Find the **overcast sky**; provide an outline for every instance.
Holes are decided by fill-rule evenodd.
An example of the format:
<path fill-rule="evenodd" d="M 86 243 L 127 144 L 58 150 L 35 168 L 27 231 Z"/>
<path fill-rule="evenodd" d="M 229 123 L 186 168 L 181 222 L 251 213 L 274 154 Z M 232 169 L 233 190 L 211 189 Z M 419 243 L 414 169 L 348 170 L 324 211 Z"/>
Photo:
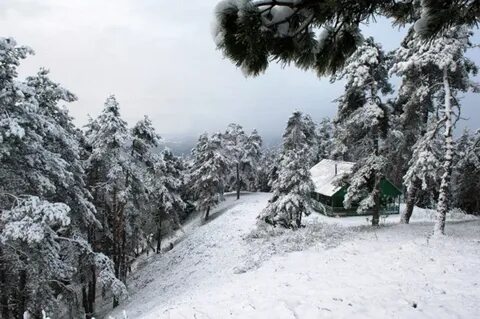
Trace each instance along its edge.
<path fill-rule="evenodd" d="M 296 109 L 310 113 L 315 120 L 327 116 L 334 117 L 336 108 L 332 100 L 341 94 L 342 86 L 330 84 L 327 78 L 320 79 L 312 72 L 306 72 L 291 68 L 282 69 L 274 64 L 266 73 L 256 78 L 245 78 L 239 70 L 216 50 L 211 35 L 213 10 L 218 0 L 186 0 L 176 1 L 154 0 L 0 0 L 0 36 L 15 37 L 18 43 L 32 47 L 37 55 L 28 58 L 20 68 L 20 76 L 35 73 L 42 65 L 51 70 L 51 77 L 78 95 L 79 101 L 72 104 L 70 110 L 78 125 L 85 125 L 88 113 L 95 117 L 101 110 L 106 96 L 113 93 L 119 100 L 123 116 L 131 125 L 145 114 L 149 115 L 160 133 L 169 137 L 195 136 L 204 131 L 222 130 L 230 121 L 241 124 L 248 130 L 256 128 L 267 138 L 280 136 L 290 113 Z M 404 31 L 395 30 L 385 21 L 365 28 L 365 34 L 374 36 L 388 50 L 394 49 L 400 42 Z M 471 119 L 461 125 L 476 129 L 480 127 L 480 97 L 471 95 L 465 98 L 463 116 Z M 479 63 L 479 49 L 469 54 Z"/>

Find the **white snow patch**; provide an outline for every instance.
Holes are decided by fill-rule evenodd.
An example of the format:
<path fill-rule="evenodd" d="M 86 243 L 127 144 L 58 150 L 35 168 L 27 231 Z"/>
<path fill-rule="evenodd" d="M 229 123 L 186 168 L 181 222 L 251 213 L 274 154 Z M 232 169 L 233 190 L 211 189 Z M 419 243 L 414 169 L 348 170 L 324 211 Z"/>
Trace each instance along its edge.
<path fill-rule="evenodd" d="M 448 222 L 445 237 L 439 240 L 430 238 L 433 223 L 419 209 L 414 210 L 411 225 L 398 225 L 398 216 L 390 216 L 379 229 L 368 226 L 365 217 L 341 218 L 329 218 L 315 213 L 305 219 L 306 227 L 294 232 L 279 229 L 263 228 L 255 230 L 256 216 L 266 206 L 269 194 L 245 194 L 238 202 L 230 196 L 212 215 L 212 220 L 204 224 L 199 217 L 193 221 L 184 239 L 172 249 L 130 277 L 129 285 L 132 296 L 128 303 L 121 305 L 111 316 L 122 319 L 124 309 L 129 318 L 347 318 L 471 318 L 477 317 L 480 298 L 480 278 L 477 273 L 480 266 L 480 219 Z M 416 213 L 428 221 L 416 222 Z"/>

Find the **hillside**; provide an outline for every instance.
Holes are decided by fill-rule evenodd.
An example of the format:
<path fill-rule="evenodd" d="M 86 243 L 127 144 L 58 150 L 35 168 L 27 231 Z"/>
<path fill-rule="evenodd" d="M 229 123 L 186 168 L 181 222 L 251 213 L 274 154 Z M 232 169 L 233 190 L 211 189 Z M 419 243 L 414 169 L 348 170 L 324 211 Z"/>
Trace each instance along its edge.
<path fill-rule="evenodd" d="M 327 218 L 314 213 L 306 221 L 306 227 L 295 232 L 277 230 L 271 234 L 255 230 L 255 218 L 267 202 L 270 194 L 244 194 L 238 202 L 231 196 L 214 212 L 210 221 L 204 224 L 199 215 L 185 226 L 185 234 L 172 250 L 160 256 L 155 256 L 138 269 L 129 279 L 130 299 L 119 306 L 110 316 L 122 319 L 124 309 L 129 318 L 348 318 L 435 318 L 441 316 L 445 318 L 474 318 L 478 313 L 480 297 L 480 257 L 480 223 L 479 219 L 451 220 L 447 226 L 447 236 L 443 241 L 431 239 L 429 235 L 433 227 L 426 212 L 418 209 L 412 225 L 398 225 L 398 216 L 390 216 L 377 230 L 368 226 L 364 216 L 343 219 Z"/>

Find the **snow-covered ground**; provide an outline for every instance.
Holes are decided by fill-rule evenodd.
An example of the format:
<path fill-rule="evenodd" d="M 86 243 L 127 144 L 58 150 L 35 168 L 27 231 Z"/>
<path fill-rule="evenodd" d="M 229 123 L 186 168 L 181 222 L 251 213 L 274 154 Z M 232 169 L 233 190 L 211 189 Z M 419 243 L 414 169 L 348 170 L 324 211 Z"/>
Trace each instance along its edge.
<path fill-rule="evenodd" d="M 439 241 L 430 237 L 432 229 L 431 211 L 415 210 L 412 225 L 398 225 L 398 216 L 389 216 L 380 228 L 369 227 L 365 217 L 330 218 L 315 214 L 306 219 L 306 227 L 296 232 L 255 230 L 255 218 L 266 204 L 271 194 L 243 194 L 239 202 L 230 196 L 216 209 L 209 222 L 203 223 L 200 215 L 185 226 L 185 235 L 172 250 L 153 258 L 138 269 L 129 279 L 130 299 L 119 306 L 110 316 L 123 319 L 123 309 L 129 318 L 368 318 L 478 318 L 480 310 L 480 220 L 457 215 L 446 225 L 447 236 Z"/>

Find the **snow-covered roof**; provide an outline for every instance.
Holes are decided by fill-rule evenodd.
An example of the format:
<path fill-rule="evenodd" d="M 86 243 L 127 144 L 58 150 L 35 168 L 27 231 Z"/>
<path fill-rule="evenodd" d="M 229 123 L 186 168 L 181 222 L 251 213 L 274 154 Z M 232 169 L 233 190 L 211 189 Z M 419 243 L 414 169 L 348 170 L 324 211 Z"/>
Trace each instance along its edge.
<path fill-rule="evenodd" d="M 344 175 L 350 173 L 352 169 L 355 164 L 354 162 L 336 161 L 334 160 L 324 159 L 310 169 L 312 179 L 315 186 L 315 192 L 319 193 L 326 196 L 331 196 L 337 192 L 341 187 L 337 186 L 333 183 Z M 337 167 L 336 172 L 337 173 L 335 176 L 335 166 Z"/>

